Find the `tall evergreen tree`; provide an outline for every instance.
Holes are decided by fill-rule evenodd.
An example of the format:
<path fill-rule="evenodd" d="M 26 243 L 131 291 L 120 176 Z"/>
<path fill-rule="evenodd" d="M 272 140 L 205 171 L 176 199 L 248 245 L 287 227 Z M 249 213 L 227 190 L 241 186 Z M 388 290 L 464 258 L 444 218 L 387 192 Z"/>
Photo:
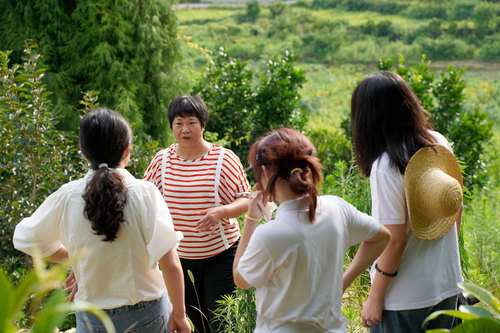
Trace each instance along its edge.
<path fill-rule="evenodd" d="M 43 66 L 47 68 L 45 81 L 49 90 L 54 92 L 53 101 L 57 112 L 62 116 L 61 125 L 64 129 L 75 129 L 78 118 L 76 110 L 83 91 L 97 91 L 100 103 L 121 112 L 132 122 L 143 125 L 143 132 L 161 140 L 166 139 L 168 126 L 167 111 L 170 100 L 181 91 L 174 65 L 179 61 L 176 16 L 171 8 L 174 0 L 87 0 L 83 1 L 69 0 L 0 0 L 0 50 L 13 50 L 11 57 L 15 63 L 20 60 L 24 39 L 31 38 L 39 47 Z"/>

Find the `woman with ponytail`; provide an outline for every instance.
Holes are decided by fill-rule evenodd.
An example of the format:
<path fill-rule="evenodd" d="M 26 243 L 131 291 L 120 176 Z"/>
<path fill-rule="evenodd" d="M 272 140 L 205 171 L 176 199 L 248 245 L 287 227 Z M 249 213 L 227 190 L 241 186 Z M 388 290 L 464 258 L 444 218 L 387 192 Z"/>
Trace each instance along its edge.
<path fill-rule="evenodd" d="M 69 259 L 73 265 L 69 280 L 74 280 L 73 289 L 75 302 L 89 302 L 106 312 L 119 332 L 190 332 L 190 326 L 185 316 L 183 274 L 176 248 L 183 234 L 175 233 L 168 209 L 156 187 L 149 182 L 135 179 L 125 168 L 130 159 L 132 133 L 129 125 L 121 115 L 109 109 L 99 108 L 84 116 L 80 122 L 79 137 L 81 153 L 89 163 L 90 169 L 85 177 L 68 183 L 49 196 L 33 215 L 22 220 L 16 227 L 13 239 L 14 245 L 17 249 L 31 255 L 38 254 L 54 263 Z M 102 323 L 92 314 L 85 312 L 77 312 L 77 332 L 105 332 Z"/>
<path fill-rule="evenodd" d="M 342 294 L 349 284 L 382 252 L 390 237 L 387 229 L 379 225 L 369 216 L 360 212 L 341 198 L 333 196 L 319 196 L 317 185 L 321 178 L 321 167 L 312 144 L 305 136 L 291 129 L 283 128 L 274 131 L 255 142 L 249 152 L 249 162 L 253 167 L 256 181 L 255 190 L 251 196 L 243 232 L 233 266 L 234 279 L 237 286 L 246 289 L 252 286 L 256 288 L 257 323 L 255 332 L 345 332 L 341 311 Z M 265 224 L 258 225 L 269 199 L 280 203 L 274 219 Z M 343 276 L 343 257 L 349 246 L 363 242 L 356 256 Z"/>

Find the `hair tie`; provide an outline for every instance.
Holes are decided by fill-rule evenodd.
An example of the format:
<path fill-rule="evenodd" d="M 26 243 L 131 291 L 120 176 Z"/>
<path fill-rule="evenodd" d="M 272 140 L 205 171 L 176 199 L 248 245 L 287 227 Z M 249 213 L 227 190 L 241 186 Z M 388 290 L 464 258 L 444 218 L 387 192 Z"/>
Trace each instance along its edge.
<path fill-rule="evenodd" d="M 106 163 L 102 163 L 98 165 L 99 169 L 102 168 L 108 168 L 108 164 Z"/>
<path fill-rule="evenodd" d="M 294 172 L 299 171 L 302 173 L 304 171 L 300 168 L 293 168 L 295 169 L 291 170 L 290 174 L 291 176 Z"/>

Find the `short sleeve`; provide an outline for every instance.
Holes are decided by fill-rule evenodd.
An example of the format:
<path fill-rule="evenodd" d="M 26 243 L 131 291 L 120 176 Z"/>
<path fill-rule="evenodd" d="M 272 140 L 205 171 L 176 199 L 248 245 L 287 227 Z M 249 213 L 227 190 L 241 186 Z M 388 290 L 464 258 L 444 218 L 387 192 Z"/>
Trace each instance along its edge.
<path fill-rule="evenodd" d="M 66 199 L 63 188 L 61 188 L 49 196 L 31 216 L 24 219 L 18 223 L 14 231 L 13 240 L 14 247 L 18 250 L 33 256 L 38 254 L 45 258 L 50 256 L 63 246 L 60 237 L 60 223 L 66 204 Z"/>
<path fill-rule="evenodd" d="M 224 161 L 221 172 L 221 176 L 222 180 L 220 188 L 221 193 L 220 194 L 222 201 L 226 204 L 230 203 L 238 198 L 247 196 L 250 192 L 250 186 L 244 172 L 243 167 L 238 156 L 226 148 L 224 157 Z"/>
<path fill-rule="evenodd" d="M 374 163 L 370 176 L 370 184 L 372 200 L 372 215 L 380 224 L 405 224 L 407 213 L 404 188 L 403 177 L 396 168 L 390 167 L 387 159 L 385 160 L 379 160 Z"/>
<path fill-rule="evenodd" d="M 166 150 L 161 150 L 154 156 L 144 174 L 143 179 L 152 183 L 159 189 L 162 190 L 161 167 L 162 167 L 164 152 Z"/>
<path fill-rule="evenodd" d="M 147 191 L 148 195 L 144 197 L 144 203 L 146 206 L 143 212 L 144 216 L 142 221 L 145 240 L 150 259 L 149 263 L 151 267 L 154 267 L 158 261 L 160 259 L 169 251 L 178 245 L 179 241 L 183 238 L 182 232 L 173 230 L 174 228 L 170 213 L 167 206 L 158 189 L 151 184 L 147 184 Z"/>
<path fill-rule="evenodd" d="M 346 215 L 348 223 L 349 242 L 348 247 L 352 246 L 375 236 L 378 232 L 380 228 L 380 224 L 372 217 L 364 213 L 359 211 L 352 205 L 346 202 L 345 201 L 344 208 L 344 214 Z"/>
<path fill-rule="evenodd" d="M 238 271 L 245 281 L 251 285 L 257 288 L 264 286 L 268 282 L 272 275 L 274 270 L 273 265 L 273 261 L 268 249 L 260 237 L 263 228 L 260 225 L 254 232 L 247 247 L 238 264 Z"/>

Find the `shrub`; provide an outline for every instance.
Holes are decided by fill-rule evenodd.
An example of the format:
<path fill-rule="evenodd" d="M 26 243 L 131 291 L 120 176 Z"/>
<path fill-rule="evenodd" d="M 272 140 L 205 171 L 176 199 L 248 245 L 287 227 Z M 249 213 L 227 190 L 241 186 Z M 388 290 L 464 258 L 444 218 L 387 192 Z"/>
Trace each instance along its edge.
<path fill-rule="evenodd" d="M 386 14 L 398 14 L 408 6 L 404 3 L 396 0 L 371 0 L 369 1 L 370 5 L 370 10 L 381 13 Z"/>
<path fill-rule="evenodd" d="M 448 35 L 444 35 L 436 39 L 424 38 L 417 41 L 421 46 L 423 51 L 430 59 L 435 60 L 451 60 L 466 59 L 471 58 L 472 54 L 472 48 L 464 41 Z"/>
<path fill-rule="evenodd" d="M 419 2 L 416 2 L 408 6 L 403 12 L 402 10 L 402 15 L 406 16 L 410 18 L 418 19 L 437 18 L 446 18 L 447 9 L 446 4 L 433 2 L 427 2 L 423 3 Z"/>
<path fill-rule="evenodd" d="M 472 13 L 472 19 L 477 30 L 479 37 L 483 37 L 495 31 L 496 25 L 496 9 L 494 5 L 490 3 L 486 2 L 479 2 L 475 7 Z"/>
<path fill-rule="evenodd" d="M 215 58 L 207 67 L 199 81 L 193 88 L 192 92 L 201 96 L 207 104 L 210 114 L 207 129 L 216 134 L 216 139 L 224 141 L 244 162 L 250 144 L 254 139 L 270 130 L 284 126 L 301 130 L 307 119 L 306 111 L 299 108 L 300 96 L 299 92 L 305 81 L 305 77 L 302 71 L 295 67 L 296 56 L 290 50 L 281 55 L 276 56 L 267 61 L 267 67 L 264 73 L 260 75 L 260 79 L 255 80 L 253 72 L 247 68 L 247 64 L 229 56 L 222 48 Z"/>
<path fill-rule="evenodd" d="M 16 224 L 22 218 L 30 215 L 34 210 L 50 193 L 69 180 L 81 176 L 83 169 L 83 161 L 78 153 L 76 136 L 55 129 L 58 117 L 52 110 L 47 91 L 42 81 L 45 70 L 38 67 L 40 56 L 34 52 L 32 43 L 26 42 L 22 65 L 9 65 L 9 52 L 0 52 L 0 75 L 2 79 L 0 89 L 0 143 L 2 150 L 0 157 L 0 223 L 1 227 L 0 261 L 5 272 L 12 274 L 15 284 L 23 274 L 25 268 L 31 266 L 28 257 L 13 248 L 11 237 Z"/>
<path fill-rule="evenodd" d="M 471 18 L 471 15 L 478 1 L 472 0 L 460 0 L 458 1 L 454 1 L 453 5 L 448 7 L 447 20 L 451 21 L 455 21 L 464 20 Z"/>
<path fill-rule="evenodd" d="M 288 5 L 282 2 L 275 2 L 270 5 L 269 4 L 270 13 L 271 11 L 271 16 L 273 19 L 283 14 L 287 8 L 288 6 Z"/>
<path fill-rule="evenodd" d="M 246 15 L 245 20 L 252 21 L 250 22 L 255 22 L 257 19 L 259 15 L 261 10 L 260 3 L 256 0 L 252 0 L 246 3 Z"/>
<path fill-rule="evenodd" d="M 495 61 L 499 61 L 500 59 L 500 34 L 490 36 L 486 37 L 484 41 L 481 45 L 482 46 L 479 52 L 478 58 L 482 60 Z"/>

